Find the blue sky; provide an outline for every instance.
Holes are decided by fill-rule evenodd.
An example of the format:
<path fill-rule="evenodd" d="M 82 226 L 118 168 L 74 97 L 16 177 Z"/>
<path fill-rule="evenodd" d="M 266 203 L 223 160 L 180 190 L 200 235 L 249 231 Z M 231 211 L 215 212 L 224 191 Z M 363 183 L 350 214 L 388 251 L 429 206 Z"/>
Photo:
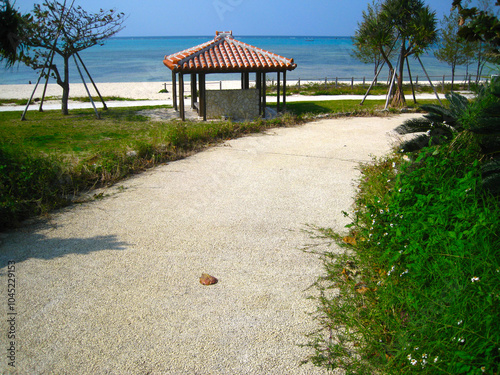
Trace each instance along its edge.
<path fill-rule="evenodd" d="M 233 35 L 285 35 L 308 36 L 349 36 L 353 35 L 362 16 L 362 12 L 372 0 L 187 0 L 76 0 L 75 4 L 80 5 L 88 11 L 94 12 L 100 9 L 115 9 L 124 13 L 129 17 L 125 22 L 125 28 L 116 36 L 181 36 L 214 35 L 216 30 L 224 31 L 233 30 Z M 443 14 L 448 14 L 453 0 L 427 0 L 426 2 L 436 12 L 439 20 Z M 15 0 L 15 7 L 24 12 L 31 11 L 34 3 L 43 1 Z M 73 0 L 67 0 L 68 5 Z"/>

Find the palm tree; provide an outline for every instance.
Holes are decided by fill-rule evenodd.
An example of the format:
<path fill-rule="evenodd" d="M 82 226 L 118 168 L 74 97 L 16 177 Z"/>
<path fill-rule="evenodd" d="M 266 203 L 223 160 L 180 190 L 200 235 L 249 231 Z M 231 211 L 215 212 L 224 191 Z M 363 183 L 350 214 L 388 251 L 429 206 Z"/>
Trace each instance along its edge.
<path fill-rule="evenodd" d="M 15 10 L 9 0 L 2 0 L 2 4 L 0 6 L 0 60 L 5 60 L 6 67 L 11 67 L 23 57 L 23 46 L 20 42 L 20 36 L 22 33 L 22 29 L 24 22 L 24 17 Z"/>
<path fill-rule="evenodd" d="M 407 58 L 412 55 L 420 56 L 429 46 L 436 42 L 438 36 L 436 25 L 436 14 L 421 0 L 386 0 L 382 5 L 382 17 L 398 37 L 400 44 L 400 50 L 397 77 L 397 88 L 391 104 L 394 106 L 402 106 L 406 103 L 403 91 L 403 84 L 404 64 Z"/>

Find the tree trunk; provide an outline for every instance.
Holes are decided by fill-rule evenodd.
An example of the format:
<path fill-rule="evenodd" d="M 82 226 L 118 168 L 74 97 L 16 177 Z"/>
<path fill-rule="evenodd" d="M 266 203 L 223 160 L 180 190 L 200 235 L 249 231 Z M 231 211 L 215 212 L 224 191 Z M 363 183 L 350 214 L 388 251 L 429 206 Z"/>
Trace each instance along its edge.
<path fill-rule="evenodd" d="M 403 86 L 404 68 L 405 54 L 406 56 L 405 39 L 402 43 L 401 52 L 399 58 L 400 59 L 399 64 L 399 70 L 397 76 L 397 86 L 396 91 L 391 102 L 391 106 L 396 107 L 402 107 L 406 105 L 406 101 L 405 99 Z"/>
<path fill-rule="evenodd" d="M 63 80 L 62 84 L 60 84 L 63 89 L 62 100 L 62 104 L 61 102 L 62 108 L 62 114 L 64 115 L 68 115 L 69 113 L 68 108 L 69 92 L 70 88 L 69 83 L 69 57 L 64 57 L 64 71 Z"/>
<path fill-rule="evenodd" d="M 451 92 L 453 92 L 454 87 L 454 83 L 455 73 L 456 65 L 454 64 L 452 64 L 452 75 L 451 88 Z"/>

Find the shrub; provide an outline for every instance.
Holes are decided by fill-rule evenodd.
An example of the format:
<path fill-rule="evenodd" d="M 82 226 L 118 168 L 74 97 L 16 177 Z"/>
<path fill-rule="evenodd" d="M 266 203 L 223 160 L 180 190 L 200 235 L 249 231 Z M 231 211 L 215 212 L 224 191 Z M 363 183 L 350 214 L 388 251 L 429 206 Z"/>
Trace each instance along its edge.
<path fill-rule="evenodd" d="M 316 351 L 309 361 L 330 368 L 345 368 L 351 373 L 411 373 L 494 374 L 500 371 L 500 238 L 500 211 L 497 199 L 480 189 L 480 164 L 468 149 L 456 150 L 444 147 L 424 149 L 413 162 L 405 161 L 399 154 L 364 167 L 349 236 L 344 238 L 328 230 L 321 230 L 322 234 L 336 240 L 346 251 L 341 256 L 329 251 L 324 258 L 328 276 L 317 283 L 320 293 L 317 317 L 324 329 L 311 336 L 310 344 Z"/>

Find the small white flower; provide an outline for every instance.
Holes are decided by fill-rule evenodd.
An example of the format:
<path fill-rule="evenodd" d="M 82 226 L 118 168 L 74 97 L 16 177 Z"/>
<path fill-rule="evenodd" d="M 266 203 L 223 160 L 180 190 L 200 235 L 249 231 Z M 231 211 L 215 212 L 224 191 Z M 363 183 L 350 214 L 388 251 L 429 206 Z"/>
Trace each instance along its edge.
<path fill-rule="evenodd" d="M 411 354 L 410 353 L 407 357 L 409 361 L 410 360 L 412 359 Z"/>
<path fill-rule="evenodd" d="M 415 347 L 414 350 L 417 351 L 419 350 L 419 347 Z"/>
<path fill-rule="evenodd" d="M 384 236 L 387 236 L 388 235 L 387 231 L 385 234 L 384 232 Z"/>
<path fill-rule="evenodd" d="M 392 167 L 395 168 L 396 166 L 396 162 L 393 162 Z"/>
<path fill-rule="evenodd" d="M 457 322 L 457 325 L 461 325 L 463 322 L 463 320 L 461 320 Z"/>
<path fill-rule="evenodd" d="M 480 280 L 479 277 L 472 277 L 471 280 L 472 284 L 473 283 Z"/>
<path fill-rule="evenodd" d="M 416 359 L 412 359 L 411 362 L 412 365 L 414 366 L 418 363 Z"/>
<path fill-rule="evenodd" d="M 387 180 L 388 184 L 391 180 L 389 179 Z"/>
<path fill-rule="evenodd" d="M 380 214 L 383 214 L 384 212 L 384 210 L 382 209 L 380 209 Z"/>
<path fill-rule="evenodd" d="M 400 192 L 402 192 L 402 188 L 401 188 L 397 190 L 399 191 L 398 192 L 402 193 Z"/>
<path fill-rule="evenodd" d="M 435 364 L 437 362 L 439 357 L 437 356 L 436 356 L 433 361 Z"/>
<path fill-rule="evenodd" d="M 424 358 L 422 361 L 422 367 L 426 367 L 425 366 L 427 362 Z"/>
<path fill-rule="evenodd" d="M 482 365 L 481 370 L 483 373 L 486 372 L 486 368 L 487 367 L 483 366 Z"/>
<path fill-rule="evenodd" d="M 459 337 L 458 342 L 462 344 L 465 343 L 465 339 L 464 338 L 460 338 Z"/>
<path fill-rule="evenodd" d="M 394 226 L 393 222 L 392 224 L 391 222 L 390 227 L 393 228 Z"/>
<path fill-rule="evenodd" d="M 422 356 L 423 359 L 427 359 L 428 357 L 428 356 L 425 352 Z"/>

